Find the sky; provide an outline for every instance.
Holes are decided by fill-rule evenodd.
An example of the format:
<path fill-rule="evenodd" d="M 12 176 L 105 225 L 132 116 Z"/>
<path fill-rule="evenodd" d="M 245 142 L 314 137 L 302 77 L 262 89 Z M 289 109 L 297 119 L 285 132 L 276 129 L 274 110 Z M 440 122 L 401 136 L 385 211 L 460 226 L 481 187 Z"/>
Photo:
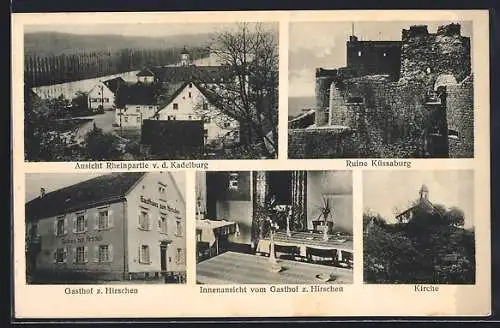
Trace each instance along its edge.
<path fill-rule="evenodd" d="M 301 97 L 314 96 L 315 72 L 316 67 L 331 68 L 338 68 L 346 65 L 346 42 L 352 33 L 352 22 L 299 22 L 290 24 L 289 37 L 289 89 L 290 97 Z M 435 33 L 438 26 L 450 23 L 446 21 L 435 22 L 424 22 L 399 21 L 395 22 L 354 22 L 354 33 L 361 41 L 376 40 L 392 40 L 397 41 L 401 40 L 402 29 L 407 29 L 412 25 L 428 25 L 428 33 Z M 472 33 L 472 22 L 454 22 L 462 25 L 462 35 L 470 37 Z"/>
<path fill-rule="evenodd" d="M 86 180 L 94 178 L 105 174 L 101 173 L 32 173 L 30 174 L 26 174 L 26 188 L 25 193 L 27 202 L 39 196 L 40 194 L 40 188 L 44 187 L 47 193 Z M 181 172 L 171 172 L 184 199 L 185 199 L 185 174 Z"/>
<path fill-rule="evenodd" d="M 419 191 L 423 183 L 429 188 L 429 200 L 435 204 L 441 204 L 448 208 L 454 206 L 456 206 L 463 210 L 465 215 L 465 227 L 468 228 L 474 226 L 474 196 L 474 178 L 472 170 L 450 170 L 402 171 L 398 170 L 392 171 L 382 171 L 365 171 L 363 174 L 363 208 L 379 214 L 391 223 L 395 223 L 394 212 L 395 207 L 401 211 L 408 209 L 410 202 L 419 199 Z"/>
<path fill-rule="evenodd" d="M 158 37 L 187 34 L 214 33 L 236 28 L 236 23 L 143 23 L 134 23 L 132 24 L 90 24 L 58 25 L 51 24 L 43 25 L 29 25 L 25 26 L 25 33 L 42 32 L 55 32 L 76 34 L 89 35 L 107 35 L 111 34 L 127 36 L 154 37 Z"/>

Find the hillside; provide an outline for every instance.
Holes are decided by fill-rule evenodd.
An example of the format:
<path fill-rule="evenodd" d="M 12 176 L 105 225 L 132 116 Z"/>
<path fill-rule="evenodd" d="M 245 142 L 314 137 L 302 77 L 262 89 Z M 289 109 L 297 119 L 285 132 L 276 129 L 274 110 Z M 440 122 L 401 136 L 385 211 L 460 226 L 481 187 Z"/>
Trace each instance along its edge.
<path fill-rule="evenodd" d="M 67 54 L 82 52 L 89 52 L 101 50 L 107 50 L 114 51 L 126 48 L 138 48 L 149 49 L 191 47 L 207 47 L 211 34 L 195 34 L 177 35 L 162 37 L 145 37 L 114 35 L 83 35 L 53 32 L 39 32 L 37 33 L 28 33 L 24 35 L 25 51 L 26 55 L 36 54 L 38 56 L 43 56 Z"/>

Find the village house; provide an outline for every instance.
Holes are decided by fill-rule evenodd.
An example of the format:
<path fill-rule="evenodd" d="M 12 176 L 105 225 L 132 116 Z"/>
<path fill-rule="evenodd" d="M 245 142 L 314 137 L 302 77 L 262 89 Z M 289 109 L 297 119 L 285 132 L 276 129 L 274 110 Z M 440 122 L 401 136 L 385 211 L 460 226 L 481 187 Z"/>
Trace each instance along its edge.
<path fill-rule="evenodd" d="M 158 106 L 156 102 L 156 95 L 154 87 L 150 85 L 141 83 L 130 85 L 125 85 L 120 88 L 120 94 L 117 96 L 121 98 L 115 112 L 115 124 L 122 128 L 140 129 L 144 120 L 152 118 L 158 109 Z"/>
<path fill-rule="evenodd" d="M 51 281 L 100 281 L 121 280 L 164 279 L 168 282 L 184 282 L 186 269 L 186 245 L 185 238 L 186 216 L 185 201 L 171 172 L 153 172 L 147 173 L 136 172 L 132 173 L 114 173 L 101 176 L 47 193 L 42 187 L 40 196 L 26 203 L 27 265 L 31 275 Z"/>
<path fill-rule="evenodd" d="M 115 102 L 115 96 L 117 91 L 120 86 L 125 84 L 125 82 L 120 76 L 115 78 L 99 82 L 88 92 L 88 108 L 93 111 L 100 110 L 109 110 L 114 108 Z"/>

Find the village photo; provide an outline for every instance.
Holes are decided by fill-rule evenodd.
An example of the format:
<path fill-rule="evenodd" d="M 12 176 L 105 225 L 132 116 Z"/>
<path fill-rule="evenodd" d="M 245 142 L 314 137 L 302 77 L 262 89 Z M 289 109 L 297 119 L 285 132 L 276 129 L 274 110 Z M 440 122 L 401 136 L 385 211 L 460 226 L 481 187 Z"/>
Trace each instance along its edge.
<path fill-rule="evenodd" d="M 367 171 L 363 173 L 363 195 L 364 211 L 363 218 L 364 240 L 364 282 L 378 284 L 475 284 L 476 270 L 474 219 L 474 172 L 470 170 L 428 171 Z"/>
<path fill-rule="evenodd" d="M 138 160 L 175 159 L 270 159 L 277 157 L 278 81 L 278 23 L 246 23 L 187 23 L 60 25 L 27 25 L 24 32 L 24 45 L 25 161 Z"/>
<path fill-rule="evenodd" d="M 472 158 L 474 154 L 474 104 L 472 55 L 472 21 L 447 22 L 433 21 L 411 22 L 358 21 L 354 22 L 294 22 L 290 24 L 289 51 L 288 159 L 315 158 Z"/>
<path fill-rule="evenodd" d="M 349 284 L 353 282 L 353 222 L 352 171 L 198 171 L 197 175 L 196 192 L 196 255 L 197 259 L 196 278 L 198 284 Z"/>
<path fill-rule="evenodd" d="M 125 284 L 134 283 L 139 284 L 186 283 L 186 252 L 185 177 L 184 173 L 162 172 L 105 173 L 32 173 L 26 175 L 26 202 L 25 211 L 26 233 L 26 280 L 28 284 Z"/>

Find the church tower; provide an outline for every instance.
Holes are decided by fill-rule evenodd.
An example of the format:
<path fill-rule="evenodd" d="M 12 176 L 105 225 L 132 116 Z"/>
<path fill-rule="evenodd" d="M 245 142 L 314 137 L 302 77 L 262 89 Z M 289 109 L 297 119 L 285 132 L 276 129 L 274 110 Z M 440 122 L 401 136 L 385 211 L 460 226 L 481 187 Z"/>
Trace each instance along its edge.
<path fill-rule="evenodd" d="M 423 184 L 419 191 L 420 197 L 420 201 L 428 201 L 428 197 L 429 193 L 428 187 L 424 184 Z"/>
<path fill-rule="evenodd" d="M 185 46 L 183 50 L 181 53 L 181 66 L 190 66 L 191 64 L 190 55 Z"/>

